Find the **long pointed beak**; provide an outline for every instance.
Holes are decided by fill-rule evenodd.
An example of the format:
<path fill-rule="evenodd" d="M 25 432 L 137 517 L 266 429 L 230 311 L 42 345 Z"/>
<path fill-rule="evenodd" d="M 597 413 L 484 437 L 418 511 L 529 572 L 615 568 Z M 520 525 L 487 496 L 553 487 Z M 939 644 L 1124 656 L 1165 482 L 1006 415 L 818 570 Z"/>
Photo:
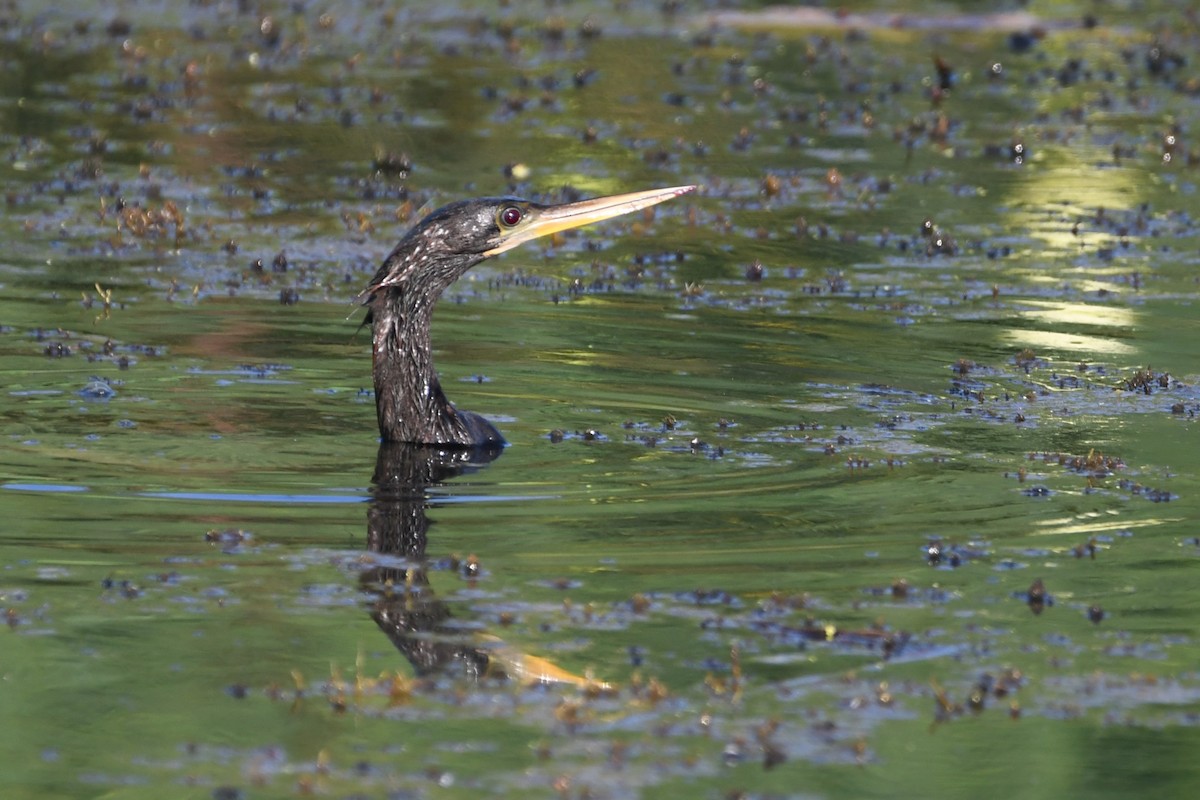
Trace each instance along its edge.
<path fill-rule="evenodd" d="M 693 191 L 696 185 L 655 189 L 604 197 L 572 203 L 542 208 L 533 207 L 529 208 L 527 217 L 521 226 L 513 230 L 494 248 L 482 254 L 488 257 L 504 252 L 528 241 L 570 229 L 579 227 L 640 210 Z"/>

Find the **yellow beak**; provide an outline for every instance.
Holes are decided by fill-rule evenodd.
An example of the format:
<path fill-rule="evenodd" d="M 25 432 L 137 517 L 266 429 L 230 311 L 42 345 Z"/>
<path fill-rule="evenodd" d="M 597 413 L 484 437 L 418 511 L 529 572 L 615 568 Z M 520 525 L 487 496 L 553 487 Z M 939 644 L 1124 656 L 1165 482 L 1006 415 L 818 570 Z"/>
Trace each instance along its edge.
<path fill-rule="evenodd" d="M 502 239 L 497 246 L 487 251 L 482 255 L 490 257 L 506 251 L 528 241 L 597 222 L 643 209 L 695 190 L 696 186 L 689 185 L 622 194 L 548 207 L 527 206 L 523 208 L 526 217 L 516 227 L 502 234 Z"/>

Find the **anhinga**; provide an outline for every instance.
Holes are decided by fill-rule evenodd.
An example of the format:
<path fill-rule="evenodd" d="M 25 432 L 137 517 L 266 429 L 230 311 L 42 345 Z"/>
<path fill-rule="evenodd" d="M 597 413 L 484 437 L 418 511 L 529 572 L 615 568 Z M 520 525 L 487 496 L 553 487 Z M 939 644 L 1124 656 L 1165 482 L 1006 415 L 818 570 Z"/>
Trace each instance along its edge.
<path fill-rule="evenodd" d="M 433 309 L 441 294 L 470 268 L 484 260 L 531 240 L 642 209 L 693 190 L 693 185 L 630 193 L 558 205 L 544 205 L 510 197 L 473 199 L 449 204 L 429 214 L 397 244 L 360 297 L 373 329 L 373 371 L 378 423 L 383 441 L 471 448 L 500 447 L 505 440 L 491 423 L 475 413 L 457 410 L 443 394 L 432 360 L 430 333 Z"/>

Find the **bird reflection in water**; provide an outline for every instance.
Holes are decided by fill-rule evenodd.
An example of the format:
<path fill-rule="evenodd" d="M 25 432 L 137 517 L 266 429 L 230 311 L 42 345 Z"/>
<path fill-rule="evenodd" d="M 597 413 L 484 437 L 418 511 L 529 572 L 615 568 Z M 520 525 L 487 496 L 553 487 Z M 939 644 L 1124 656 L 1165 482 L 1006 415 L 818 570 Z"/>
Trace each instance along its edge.
<path fill-rule="evenodd" d="M 386 565 L 376 565 L 360 574 L 360 584 L 373 598 L 369 605 L 372 618 L 420 676 L 443 674 L 477 680 L 483 677 L 508 677 L 523 683 L 565 683 L 602 691 L 612 687 L 567 671 L 540 657 L 520 652 L 493 635 L 467 630 L 454 619 L 447 603 L 436 596 L 430 584 L 427 551 L 429 490 L 458 476 L 480 470 L 501 454 L 501 447 L 466 449 L 432 447 L 383 441 L 378 452 L 369 508 L 367 545 L 370 552 L 388 556 Z"/>

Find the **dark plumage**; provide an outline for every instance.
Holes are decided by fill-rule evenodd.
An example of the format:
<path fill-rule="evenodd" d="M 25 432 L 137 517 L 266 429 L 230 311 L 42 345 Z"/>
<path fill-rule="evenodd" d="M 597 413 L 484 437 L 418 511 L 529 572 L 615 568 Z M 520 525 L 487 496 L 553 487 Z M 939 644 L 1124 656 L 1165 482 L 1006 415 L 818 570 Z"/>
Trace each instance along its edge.
<path fill-rule="evenodd" d="M 695 189 L 688 186 L 640 192 L 548 207 L 515 198 L 481 198 L 452 203 L 431 213 L 407 234 L 391 252 L 359 299 L 368 309 L 367 321 L 372 325 L 374 386 L 380 436 L 387 441 L 474 448 L 495 448 L 504 445 L 503 437 L 491 423 L 477 414 L 456 409 L 444 395 L 432 359 L 430 335 L 433 308 L 444 291 L 475 264 L 529 240 L 640 209 Z"/>

